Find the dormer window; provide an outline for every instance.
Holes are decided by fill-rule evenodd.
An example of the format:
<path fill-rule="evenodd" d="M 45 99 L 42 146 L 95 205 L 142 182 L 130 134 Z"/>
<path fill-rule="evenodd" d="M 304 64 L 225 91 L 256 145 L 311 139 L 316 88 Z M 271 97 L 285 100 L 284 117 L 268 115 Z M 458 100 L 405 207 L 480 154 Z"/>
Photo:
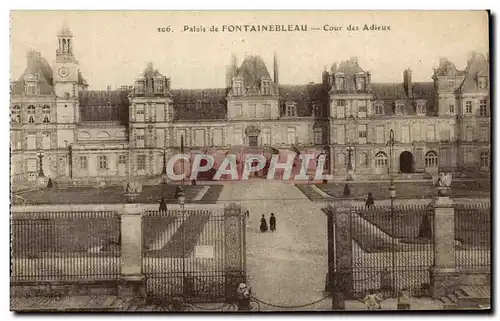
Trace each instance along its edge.
<path fill-rule="evenodd" d="M 336 81 L 336 89 L 339 90 L 345 90 L 345 78 L 343 74 L 342 73 L 335 75 Z"/>
<path fill-rule="evenodd" d="M 241 96 L 243 92 L 243 84 L 242 80 L 235 80 L 233 86 L 233 95 L 237 96 Z"/>
<path fill-rule="evenodd" d="M 136 81 L 136 93 L 139 94 L 144 94 L 145 92 L 145 81 L 143 80 L 138 80 L 140 81 Z"/>
<path fill-rule="evenodd" d="M 487 87 L 487 78 L 484 76 L 479 76 L 478 79 L 478 88 L 481 89 L 486 89 Z"/>
<path fill-rule="evenodd" d="M 263 79 L 262 82 L 262 92 L 265 96 L 266 95 L 270 94 L 270 80 L 268 79 Z"/>
<path fill-rule="evenodd" d="M 382 102 L 377 102 L 374 104 L 375 114 L 378 115 L 383 115 L 384 113 L 384 106 Z"/>
<path fill-rule="evenodd" d="M 159 93 L 160 94 L 164 93 L 164 87 L 165 85 L 163 79 L 156 79 L 155 82 L 155 93 Z"/>
<path fill-rule="evenodd" d="M 404 113 L 405 106 L 404 103 L 398 102 L 395 105 L 395 114 L 399 115 L 403 115 Z"/>
<path fill-rule="evenodd" d="M 449 79 L 448 84 L 450 88 L 454 88 L 455 84 L 455 81 L 454 80 L 450 80 Z"/>
<path fill-rule="evenodd" d="M 359 90 L 365 90 L 365 78 L 364 74 L 360 74 L 356 76 L 356 89 Z"/>
<path fill-rule="evenodd" d="M 26 94 L 29 95 L 35 95 L 36 93 L 36 82 L 34 81 L 27 81 L 26 84 Z"/>
<path fill-rule="evenodd" d="M 316 104 L 313 104 L 312 112 L 312 116 L 315 117 L 323 117 L 322 112 L 320 104 L 314 103 Z"/>
<path fill-rule="evenodd" d="M 426 113 L 426 107 L 425 102 L 417 102 L 416 105 L 416 111 L 417 115 L 425 115 Z"/>
<path fill-rule="evenodd" d="M 197 109 L 201 109 L 202 107 L 202 101 L 200 100 L 199 99 L 196 103 L 196 107 Z"/>
<path fill-rule="evenodd" d="M 287 104 L 286 107 L 286 116 L 289 117 L 295 117 L 296 115 L 296 105 L 294 104 Z"/>

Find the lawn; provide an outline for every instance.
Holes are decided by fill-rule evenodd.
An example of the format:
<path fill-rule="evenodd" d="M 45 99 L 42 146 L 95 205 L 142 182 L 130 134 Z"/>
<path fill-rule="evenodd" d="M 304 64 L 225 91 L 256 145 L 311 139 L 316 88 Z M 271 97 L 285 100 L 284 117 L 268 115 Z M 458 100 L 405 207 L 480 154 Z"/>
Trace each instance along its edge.
<path fill-rule="evenodd" d="M 413 183 L 403 182 L 394 183 L 396 190 L 396 197 L 401 199 L 408 198 L 431 198 L 436 196 L 436 191 L 431 182 L 417 182 Z M 490 186 L 489 182 L 483 181 L 471 181 L 469 182 L 457 182 L 453 184 L 450 193 L 450 197 L 460 198 L 467 197 L 490 197 Z M 389 182 L 369 183 L 348 183 L 351 192 L 351 196 L 358 198 L 364 198 L 371 192 L 375 200 L 389 199 Z M 318 184 L 317 187 L 333 197 L 342 197 L 346 183 L 332 183 L 328 184 Z"/>
<path fill-rule="evenodd" d="M 420 231 L 424 218 L 427 212 L 430 224 L 432 225 L 432 216 L 433 209 L 427 211 L 420 209 L 415 209 L 411 206 L 396 206 L 393 217 L 391 214 L 390 207 L 378 207 L 374 210 L 367 210 L 359 211 L 358 214 L 384 232 L 392 237 L 399 238 L 402 242 L 414 244 L 423 243 L 428 237 L 420 235 Z M 491 212 L 489 207 L 466 208 L 458 207 L 455 211 L 455 239 L 461 242 L 464 246 L 481 247 L 490 247 L 491 219 Z"/>
<path fill-rule="evenodd" d="M 121 186 L 110 186 L 105 188 L 85 187 L 70 187 L 66 189 L 47 189 L 24 192 L 17 194 L 28 204 L 116 204 L 125 202 L 123 190 Z M 158 203 L 162 196 L 166 198 L 167 204 L 177 203 L 175 196 L 177 186 L 173 185 L 154 185 L 152 186 L 144 186 L 142 192 L 137 198 L 137 203 Z M 190 185 L 185 186 L 186 202 L 215 203 L 218 198 L 223 187 L 222 185 L 210 185 L 209 189 L 202 199 L 198 201 L 192 201 L 204 187 L 203 185 Z M 21 199 L 13 198 L 13 205 L 22 205 Z"/>

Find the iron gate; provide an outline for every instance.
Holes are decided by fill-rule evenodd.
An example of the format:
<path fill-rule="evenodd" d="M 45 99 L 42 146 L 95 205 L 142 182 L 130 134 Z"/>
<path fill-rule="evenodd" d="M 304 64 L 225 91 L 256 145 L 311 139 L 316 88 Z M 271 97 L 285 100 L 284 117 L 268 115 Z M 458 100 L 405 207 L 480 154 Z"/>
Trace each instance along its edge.
<path fill-rule="evenodd" d="M 147 211 L 143 216 L 142 226 L 143 242 L 143 260 L 142 267 L 146 280 L 146 293 L 149 298 L 164 300 L 168 300 L 174 297 L 181 297 L 189 301 L 207 302 L 218 301 L 225 298 L 236 289 L 237 283 L 245 281 L 246 264 L 245 259 L 245 218 L 239 206 L 233 204 L 223 208 L 204 210 L 189 210 Z"/>
<path fill-rule="evenodd" d="M 362 297 L 371 291 L 381 291 L 386 296 L 396 296 L 404 289 L 409 291 L 412 296 L 429 296 L 429 285 L 430 281 L 429 268 L 433 265 L 434 253 L 433 232 L 432 228 L 434 211 L 433 205 L 397 205 L 399 206 L 355 207 L 334 207 L 330 209 L 329 239 L 329 268 L 331 275 L 335 276 L 328 281 L 331 291 L 343 292 L 347 297 Z"/>

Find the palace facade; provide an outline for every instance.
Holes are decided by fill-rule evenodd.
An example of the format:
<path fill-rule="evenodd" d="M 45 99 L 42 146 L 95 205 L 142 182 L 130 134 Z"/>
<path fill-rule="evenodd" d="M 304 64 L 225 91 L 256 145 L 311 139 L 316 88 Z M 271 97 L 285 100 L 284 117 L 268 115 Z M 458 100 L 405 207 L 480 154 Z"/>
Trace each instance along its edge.
<path fill-rule="evenodd" d="M 234 55 L 226 71 L 226 88 L 172 89 L 170 80 L 149 64 L 131 86 L 123 86 L 116 90 L 89 90 L 73 52 L 74 36 L 66 26 L 57 35 L 56 62 L 52 65 L 37 51 L 28 51 L 26 69 L 19 79 L 11 84 L 11 175 L 14 184 L 37 180 L 41 166 L 45 175 L 57 181 L 123 180 L 129 176 L 154 177 L 162 173 L 164 159 L 180 152 L 182 135 L 186 153 L 210 153 L 223 156 L 226 152 L 280 154 L 284 155 L 303 152 L 326 155 L 327 162 L 325 170 L 339 179 L 345 179 L 349 168 L 354 180 L 358 177 L 387 178 L 391 165 L 394 173 L 420 173 L 424 176 L 437 171 L 490 171 L 490 131 L 489 58 L 477 53 L 472 55 L 462 71 L 451 62 L 442 58 L 430 82 L 413 82 L 411 70 L 402 71 L 402 83 L 372 83 L 370 73 L 362 69 L 355 58 L 334 64 L 322 73 L 322 82 L 302 85 L 280 85 L 278 62 L 275 55 L 272 76 L 260 56 L 247 56 L 239 66 Z M 391 129 L 395 135 L 392 156 L 388 145 Z"/>

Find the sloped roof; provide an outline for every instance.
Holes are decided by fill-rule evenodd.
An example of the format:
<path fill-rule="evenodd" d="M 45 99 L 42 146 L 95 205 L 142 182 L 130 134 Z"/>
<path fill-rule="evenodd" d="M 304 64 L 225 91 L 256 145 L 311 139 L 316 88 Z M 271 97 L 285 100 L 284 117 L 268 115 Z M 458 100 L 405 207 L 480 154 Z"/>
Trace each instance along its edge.
<path fill-rule="evenodd" d="M 487 77 L 489 82 L 489 64 L 485 56 L 479 53 L 474 53 L 468 63 L 466 70 L 466 76 L 461 86 L 461 90 L 465 92 L 475 91 L 478 89 L 477 84 L 477 77 L 479 73 Z"/>
<path fill-rule="evenodd" d="M 350 92 L 356 92 L 356 85 L 355 81 L 356 74 L 361 73 L 367 73 L 359 66 L 357 58 L 350 58 L 352 59 L 341 61 L 338 65 L 334 63 L 331 68 L 331 71 L 334 76 L 338 73 L 343 73 L 345 81 L 345 91 Z"/>
<path fill-rule="evenodd" d="M 252 87 L 260 88 L 260 82 L 262 77 L 271 77 L 264 62 L 260 56 L 247 56 L 239 69 L 236 76 L 243 78 L 243 84 L 244 88 L 254 88 Z"/>
<path fill-rule="evenodd" d="M 439 61 L 439 65 L 437 69 L 434 70 L 434 74 L 438 76 L 444 76 L 451 72 L 455 73 L 456 76 L 461 76 L 465 75 L 465 71 L 459 70 L 456 68 L 455 64 L 454 64 L 446 58 L 442 57 Z"/>
<path fill-rule="evenodd" d="M 90 91 L 84 90 L 79 93 L 80 113 L 80 121 L 117 121 L 126 122 L 128 118 L 129 101 L 128 97 L 129 91 L 121 90 L 104 90 Z"/>
<path fill-rule="evenodd" d="M 209 89 L 176 89 L 169 91 L 173 96 L 174 101 L 175 119 L 180 121 L 189 120 L 205 120 L 224 119 L 226 118 L 227 106 L 226 97 L 228 92 L 228 88 L 211 88 Z"/>
<path fill-rule="evenodd" d="M 412 84 L 413 94 L 413 99 L 409 98 L 404 88 L 403 83 L 373 83 L 372 88 L 375 96 L 375 100 L 383 101 L 384 105 L 384 115 L 394 115 L 394 108 L 396 101 L 405 105 L 404 115 L 416 115 L 415 104 L 415 100 L 425 100 L 426 104 L 426 112 L 427 116 L 431 116 L 435 114 L 434 105 L 434 95 L 435 97 L 434 83 L 430 82 L 418 82 Z"/>
<path fill-rule="evenodd" d="M 280 85 L 279 88 L 280 105 L 282 108 L 288 102 L 292 102 L 296 103 L 297 116 L 312 116 L 312 102 L 323 102 L 328 101 L 328 91 L 326 87 L 322 84 L 309 84 L 307 85 Z"/>
<path fill-rule="evenodd" d="M 38 75 L 38 84 L 41 95 L 49 95 L 54 93 L 53 82 L 53 71 L 49 64 L 45 58 L 40 55 L 42 53 L 32 50 L 27 53 L 27 64 L 25 69 L 21 76 L 13 83 L 12 90 L 12 95 L 22 95 L 25 90 L 24 77 L 31 75 L 35 77 Z"/>

